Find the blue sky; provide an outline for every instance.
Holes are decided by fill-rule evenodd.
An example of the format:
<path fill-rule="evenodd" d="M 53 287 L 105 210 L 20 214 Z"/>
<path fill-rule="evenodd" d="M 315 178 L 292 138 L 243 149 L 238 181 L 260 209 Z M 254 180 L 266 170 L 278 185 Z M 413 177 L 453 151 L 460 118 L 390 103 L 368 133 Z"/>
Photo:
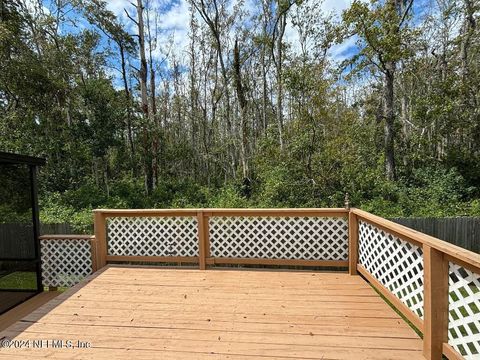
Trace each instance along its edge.
<path fill-rule="evenodd" d="M 190 13 L 188 0 L 148 0 L 156 11 L 159 26 L 158 45 L 153 53 L 156 60 L 161 62 L 164 58 L 168 51 L 170 58 L 173 54 L 180 63 L 186 58 L 189 39 Z M 136 14 L 130 0 L 107 0 L 107 6 L 120 20 L 128 31 L 134 35 L 137 31 L 132 21 L 126 17 L 125 9 L 135 18 Z M 354 55 L 358 50 L 356 43 L 356 38 L 352 37 L 341 44 L 333 46 L 329 54 L 330 58 L 334 61 L 341 61 Z M 351 0 L 324 0 L 321 6 L 323 12 L 333 14 L 339 18 L 342 11 L 350 5 Z M 298 33 L 289 20 L 285 34 L 285 40 L 290 43 L 293 50 L 299 50 L 298 43 Z M 251 14 L 259 10 L 259 0 L 244 0 L 243 8 Z M 415 14 L 421 14 L 423 9 L 431 0 L 415 0 Z M 75 19 L 80 28 L 91 26 L 86 22 L 73 13 L 69 13 L 71 17 Z M 51 8 L 53 0 L 42 0 L 42 4 L 46 9 Z M 110 73 L 114 78 L 119 79 L 119 73 L 112 69 Z M 63 31 L 74 31 L 73 27 L 66 25 Z M 173 47 L 167 45 L 173 39 Z M 24 0 L 31 3 L 37 0 Z M 318 0 L 305 0 L 313 2 Z M 165 66 L 170 65 L 166 61 Z"/>

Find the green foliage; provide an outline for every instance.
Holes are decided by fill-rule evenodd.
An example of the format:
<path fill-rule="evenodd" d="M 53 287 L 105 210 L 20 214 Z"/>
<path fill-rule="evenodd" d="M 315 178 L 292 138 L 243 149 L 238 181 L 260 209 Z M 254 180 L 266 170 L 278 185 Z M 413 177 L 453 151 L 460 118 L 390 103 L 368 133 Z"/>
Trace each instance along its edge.
<path fill-rule="evenodd" d="M 40 200 L 40 222 L 47 224 L 63 223 L 67 223 L 71 224 L 74 231 L 81 233 L 91 234 L 93 230 L 92 223 L 93 225 L 93 217 L 92 208 L 76 208 L 68 204 L 66 204 L 58 193 L 52 193 Z"/>
<path fill-rule="evenodd" d="M 152 194 L 151 201 L 153 207 L 161 208 L 182 207 L 200 207 L 207 202 L 203 188 L 194 182 L 185 180 L 170 180 L 168 181 L 162 181 Z"/>
<path fill-rule="evenodd" d="M 251 19 L 236 6 L 234 15 L 223 9 L 220 16 L 221 46 L 233 32 L 240 42 L 241 75 L 246 95 L 245 130 L 241 126 L 241 116 L 231 75 L 228 45 L 219 58 L 208 27 L 196 18 L 192 19 L 191 46 L 185 59 L 167 58 L 164 64 L 156 63 L 157 114 L 143 115 L 139 103 L 138 79 L 130 70 L 138 67 L 136 40 L 108 8 L 106 2 L 93 0 L 52 3 L 61 14 L 56 18 L 49 13 L 32 14 L 17 1 L 3 0 L 0 21 L 0 149 L 47 157 L 39 177 L 41 221 L 45 223 L 71 223 L 76 231 L 91 233 L 93 208 L 277 207 L 341 207 L 347 191 L 353 205 L 383 216 L 427 216 L 480 215 L 480 117 L 478 109 L 480 86 L 478 26 L 468 31 L 467 23 L 451 32 L 447 26 L 465 15 L 460 3 L 446 1 L 448 12 L 431 12 L 425 19 L 411 18 L 414 9 L 398 9 L 399 1 L 354 1 L 341 20 L 320 12 L 321 2 L 268 1 Z M 395 71 L 393 117 L 394 141 L 398 180 L 386 181 L 384 171 L 384 73 Z M 0 182 L 0 221 L 21 221 L 29 218 L 30 211 L 21 195 L 9 203 L 15 183 Z M 300 53 L 277 34 L 271 34 L 280 10 L 299 32 Z M 353 36 L 357 44 L 343 55 L 350 57 L 338 67 L 328 57 L 333 40 Z M 250 173 L 243 179 L 241 159 L 243 139 Z M 125 80 L 109 73 L 113 67 L 120 68 L 125 64 Z M 92 26 L 86 28 L 73 25 L 75 17 L 86 19 Z M 284 94 L 283 109 L 277 109 L 280 85 Z M 283 115 L 281 148 L 278 113 Z M 346 77 L 345 65 L 355 67 Z M 226 60 L 224 74 L 218 59 Z M 466 60 L 458 55 L 467 48 Z M 433 25 L 428 21 L 440 17 Z"/>
<path fill-rule="evenodd" d="M 476 199 L 472 201 L 470 205 L 469 215 L 472 216 L 480 216 L 480 199 Z"/>
<path fill-rule="evenodd" d="M 219 190 L 215 192 L 211 192 L 209 198 L 208 196 L 209 201 L 206 205 L 209 207 L 220 208 L 245 208 L 251 205 L 248 200 L 241 196 L 239 191 L 232 185 L 228 185 Z"/>
<path fill-rule="evenodd" d="M 465 215 L 475 215 L 475 203 L 471 208 L 466 200 L 472 189 L 467 187 L 463 178 L 454 167 L 450 170 L 431 168 L 422 168 L 414 171 L 409 178 L 402 182 L 384 182 L 381 186 L 377 186 L 375 190 L 377 192 L 373 199 L 362 202 L 360 206 L 364 209 L 386 217 L 435 217 Z"/>

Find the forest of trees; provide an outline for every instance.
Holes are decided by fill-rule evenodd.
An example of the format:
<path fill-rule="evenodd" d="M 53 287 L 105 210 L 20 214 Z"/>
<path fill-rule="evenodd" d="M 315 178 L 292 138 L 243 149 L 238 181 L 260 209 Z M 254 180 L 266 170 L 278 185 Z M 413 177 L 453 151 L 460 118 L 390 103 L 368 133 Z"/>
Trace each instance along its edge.
<path fill-rule="evenodd" d="M 341 206 L 348 191 L 352 205 L 385 216 L 423 216 L 480 215 L 480 0 L 353 0 L 340 12 L 328 12 L 322 1 L 266 0 L 251 1 L 233 0 L 131 0 L 120 13 L 111 11 L 111 0 L 0 0 L 0 150 L 45 157 L 47 161 L 40 174 L 40 196 L 41 218 L 44 222 L 74 222 L 79 228 L 91 222 L 91 209 L 98 207 L 322 207 Z M 168 12 L 173 7 L 186 10 L 181 15 L 190 21 L 182 45 L 162 27 Z"/>

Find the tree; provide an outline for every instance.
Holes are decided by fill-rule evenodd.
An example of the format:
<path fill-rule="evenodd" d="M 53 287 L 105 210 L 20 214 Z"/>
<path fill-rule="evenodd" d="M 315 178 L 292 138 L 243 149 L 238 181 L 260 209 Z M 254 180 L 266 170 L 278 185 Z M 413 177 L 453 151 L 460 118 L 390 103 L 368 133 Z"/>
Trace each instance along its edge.
<path fill-rule="evenodd" d="M 151 124 L 151 114 L 149 111 L 148 87 L 147 82 L 148 72 L 146 56 L 145 34 L 144 15 L 144 6 L 141 0 L 137 0 L 135 7 L 137 15 L 136 21 L 125 9 L 126 14 L 136 26 L 138 31 L 138 41 L 140 60 L 140 67 L 138 70 L 138 77 L 140 88 L 141 109 L 143 116 L 142 136 L 143 148 L 143 163 L 145 178 L 145 189 L 148 195 L 153 190 L 154 182 L 153 178 L 154 174 L 153 169 L 153 157 L 151 143 L 151 136 L 150 132 Z"/>
<path fill-rule="evenodd" d="M 126 104 L 126 123 L 128 143 L 130 148 L 132 169 L 135 170 L 135 148 L 133 136 L 133 100 L 131 96 L 131 91 L 128 83 L 127 66 L 127 56 L 133 56 L 137 49 L 136 45 L 132 36 L 124 30 L 122 25 L 111 11 L 107 10 L 105 2 L 100 0 L 78 1 L 75 3 L 84 13 L 88 21 L 98 27 L 105 35 L 109 39 L 117 45 L 120 57 L 121 73 L 125 96 Z"/>
<path fill-rule="evenodd" d="M 192 0 L 192 4 L 208 27 L 214 40 L 216 55 L 220 65 L 220 69 L 223 81 L 223 85 L 221 95 L 225 97 L 225 115 L 226 129 L 228 136 L 232 135 L 231 110 L 230 87 L 230 81 L 227 70 L 227 66 L 225 62 L 224 45 L 222 41 L 221 34 L 227 31 L 228 22 L 228 18 L 224 11 L 224 7 L 225 1 L 221 3 L 217 0 Z M 227 140 L 231 161 L 230 165 L 231 167 L 232 175 L 235 176 L 237 163 L 234 149 L 228 138 Z M 222 19 L 226 19 L 226 21 L 222 23 Z"/>
<path fill-rule="evenodd" d="M 297 1 L 286 0 L 278 0 L 276 4 L 276 10 L 275 23 L 273 28 L 272 41 L 273 45 L 272 50 L 272 59 L 276 69 L 277 92 L 276 113 L 279 136 L 279 143 L 282 151 L 284 147 L 283 132 L 284 123 L 283 114 L 283 100 L 284 96 L 283 91 L 283 74 L 284 48 L 283 39 L 287 24 L 287 18 L 288 12 L 293 5 L 297 3 Z"/>
<path fill-rule="evenodd" d="M 244 181 L 250 181 L 249 177 L 250 175 L 249 163 L 248 142 L 247 107 L 247 102 L 243 84 L 242 81 L 240 58 L 240 52 L 238 40 L 236 38 L 234 48 L 234 58 L 233 62 L 235 86 L 240 109 L 240 118 L 241 126 L 240 124 L 241 134 L 241 151 L 240 149 L 241 156 L 242 170 L 242 174 Z"/>
<path fill-rule="evenodd" d="M 395 127 L 394 85 L 398 62 L 410 54 L 408 47 L 412 32 L 406 25 L 414 0 L 396 0 L 374 1 L 371 6 L 365 3 L 355 0 L 347 11 L 343 12 L 343 18 L 347 31 L 348 36 L 358 36 L 359 52 L 352 59 L 350 63 L 356 66 L 356 70 L 360 71 L 367 68 L 380 71 L 384 79 L 384 91 L 383 96 L 384 108 L 382 117 L 384 121 L 384 138 L 385 170 L 387 178 L 392 180 L 396 177 L 395 154 Z"/>

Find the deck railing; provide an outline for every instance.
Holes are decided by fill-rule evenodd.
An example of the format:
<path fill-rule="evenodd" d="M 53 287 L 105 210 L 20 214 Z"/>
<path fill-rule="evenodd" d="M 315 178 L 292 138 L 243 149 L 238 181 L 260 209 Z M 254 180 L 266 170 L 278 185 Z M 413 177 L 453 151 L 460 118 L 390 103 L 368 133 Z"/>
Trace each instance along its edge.
<path fill-rule="evenodd" d="M 480 355 L 480 255 L 360 210 L 352 209 L 349 222 L 357 228 L 358 244 L 358 263 L 355 268 L 410 321 L 423 333 L 424 347 L 424 355 L 429 359 L 441 359 L 442 352 L 450 359 L 478 359 Z"/>
<path fill-rule="evenodd" d="M 344 209 L 215 209 L 185 210 L 95 210 L 96 236 L 99 241 L 99 264 L 103 265 L 107 262 L 116 261 L 149 262 L 173 262 L 198 263 L 201 270 L 212 264 L 237 264 L 348 267 L 348 211 Z"/>
<path fill-rule="evenodd" d="M 424 354 L 427 359 L 440 359 L 442 353 L 451 359 L 472 359 L 480 357 L 480 255 L 471 252 L 358 209 L 202 209 L 156 210 L 95 210 L 95 238 L 65 237 L 42 237 L 42 257 L 45 281 L 51 286 L 62 286 L 64 279 L 77 279 L 111 262 L 174 263 L 178 262 L 197 264 L 201 270 L 217 264 L 348 267 L 351 275 L 361 274 L 415 326 L 424 334 Z M 69 268 L 78 278 L 64 276 Z"/>
<path fill-rule="evenodd" d="M 51 288 L 60 287 L 69 287 L 74 285 L 90 274 L 97 270 L 97 255 L 96 253 L 97 243 L 94 236 L 88 235 L 45 235 L 40 237 L 41 266 L 42 270 L 42 281 L 43 285 Z"/>

